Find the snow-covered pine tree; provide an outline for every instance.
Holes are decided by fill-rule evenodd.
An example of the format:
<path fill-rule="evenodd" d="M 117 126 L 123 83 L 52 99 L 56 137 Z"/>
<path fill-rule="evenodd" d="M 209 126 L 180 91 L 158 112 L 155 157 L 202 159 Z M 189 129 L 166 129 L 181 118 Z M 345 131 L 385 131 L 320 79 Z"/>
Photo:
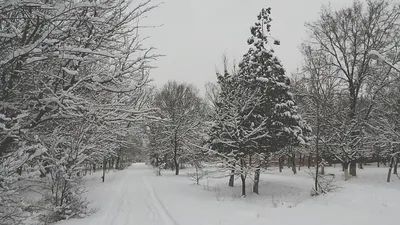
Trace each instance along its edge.
<path fill-rule="evenodd" d="M 228 115 L 226 109 L 228 102 L 234 100 L 232 89 L 233 91 L 237 87 L 237 83 L 235 83 L 233 77 L 225 70 L 223 74 L 217 73 L 218 84 L 219 90 L 218 96 L 213 103 L 214 105 L 213 121 L 210 130 L 209 135 L 209 139 L 208 143 L 211 148 L 215 150 L 220 154 L 219 157 L 222 156 L 223 165 L 229 170 L 229 186 L 234 187 L 234 179 L 235 169 L 237 158 L 233 157 L 229 155 L 233 149 L 219 140 L 222 134 L 225 120 Z"/>
<path fill-rule="evenodd" d="M 254 110 L 251 116 L 252 120 L 251 124 L 257 124 L 261 121 L 266 121 L 269 135 L 258 141 L 257 146 L 253 151 L 256 153 L 264 153 L 276 151 L 288 145 L 292 145 L 305 144 L 307 139 L 304 131 L 310 130 L 305 122 L 299 114 L 292 94 L 289 89 L 290 81 L 286 75 L 281 63 L 274 53 L 271 44 L 280 45 L 279 41 L 271 37 L 270 32 L 272 18 L 271 17 L 271 8 L 263 8 L 257 18 L 257 22 L 250 28 L 251 36 L 247 41 L 250 47 L 240 63 L 238 75 L 243 82 L 239 85 L 249 89 L 260 90 L 256 93 L 262 97 L 262 101 Z M 255 181 L 254 192 L 258 193 L 259 169 L 258 167 L 255 177 Z"/>
<path fill-rule="evenodd" d="M 242 183 L 242 196 L 246 196 L 246 177 L 252 169 L 248 164 L 247 159 L 251 155 L 258 144 L 259 140 L 269 135 L 264 118 L 254 123 L 253 112 L 259 105 L 261 101 L 261 97 L 258 93 L 258 89 L 254 90 L 241 85 L 242 82 L 237 75 L 230 75 L 226 70 L 224 75 L 218 75 L 218 82 L 221 89 L 219 98 L 215 108 L 215 120 L 210 133 L 210 140 L 212 148 L 217 149 L 216 153 L 222 160 L 224 167 L 229 170 L 230 180 L 230 186 L 233 186 L 233 174 L 240 175 Z"/>

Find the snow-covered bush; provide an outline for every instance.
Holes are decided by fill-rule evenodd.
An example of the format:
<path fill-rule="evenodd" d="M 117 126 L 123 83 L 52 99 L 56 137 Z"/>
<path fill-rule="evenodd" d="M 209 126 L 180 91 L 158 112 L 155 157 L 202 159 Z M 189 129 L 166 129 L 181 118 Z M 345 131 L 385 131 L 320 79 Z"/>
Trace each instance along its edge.
<path fill-rule="evenodd" d="M 87 206 L 88 206 L 88 202 L 82 195 L 85 190 L 82 185 L 82 181 L 80 177 L 75 177 L 67 178 L 68 175 L 61 170 L 57 170 L 56 174 L 52 175 L 52 179 L 47 181 L 46 188 L 51 188 L 44 196 L 47 213 L 46 217 L 42 219 L 48 222 L 53 222 L 66 219 L 73 218 L 79 218 L 88 215 L 90 211 Z"/>
<path fill-rule="evenodd" d="M 194 166 L 195 170 L 194 172 L 188 173 L 187 174 L 190 180 L 194 181 L 197 185 L 199 185 L 199 181 L 203 179 L 206 175 L 207 177 L 207 172 L 203 170 L 202 164 L 196 163 L 192 166 Z"/>
<path fill-rule="evenodd" d="M 15 222 L 21 221 L 23 219 L 22 214 L 22 209 L 20 203 L 20 199 L 18 194 L 20 190 L 19 188 L 15 188 L 15 184 L 17 181 L 17 177 L 9 174 L 11 171 L 8 170 L 6 165 L 2 164 L 0 168 L 0 223 L 5 225 L 12 224 Z"/>
<path fill-rule="evenodd" d="M 5 225 L 18 224 L 29 216 L 25 209 L 29 207 L 20 194 L 29 189 L 30 184 L 24 181 L 27 179 L 38 174 L 35 167 L 30 167 L 29 163 L 42 155 L 47 150 L 40 144 L 28 144 L 21 142 L 20 145 L 15 152 L 9 153 L 0 158 L 0 224 Z M 22 167 L 25 167 L 25 173 L 22 175 Z"/>
<path fill-rule="evenodd" d="M 317 190 L 314 185 L 311 191 L 311 195 L 314 196 L 331 192 L 339 188 L 339 187 L 335 182 L 335 174 L 320 174 L 319 172 L 317 178 L 315 174 L 315 173 L 310 170 L 308 173 L 314 180 L 317 184 Z"/>
<path fill-rule="evenodd" d="M 84 191 L 80 174 L 81 170 L 81 166 L 78 160 L 82 157 L 70 148 L 61 148 L 57 147 L 48 151 L 51 153 L 48 156 L 48 165 L 47 167 L 49 172 L 44 180 L 44 188 L 46 191 L 44 194 L 44 199 L 46 207 L 48 211 L 48 218 L 45 220 L 49 222 L 54 222 L 59 220 L 84 216 L 87 212 L 87 202 L 82 196 Z"/>

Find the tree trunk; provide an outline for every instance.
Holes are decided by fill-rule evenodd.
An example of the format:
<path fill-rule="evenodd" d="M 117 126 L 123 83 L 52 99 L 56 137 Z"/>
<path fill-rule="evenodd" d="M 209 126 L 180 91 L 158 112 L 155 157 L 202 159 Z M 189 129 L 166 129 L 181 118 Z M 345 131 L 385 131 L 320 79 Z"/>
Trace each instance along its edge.
<path fill-rule="evenodd" d="M 157 157 L 155 161 L 155 167 L 157 168 L 156 175 L 157 176 L 161 176 L 161 167 L 159 158 Z"/>
<path fill-rule="evenodd" d="M 86 176 L 88 171 L 88 167 L 89 168 L 87 164 L 84 164 L 84 176 Z"/>
<path fill-rule="evenodd" d="M 380 166 L 380 162 L 378 160 L 377 165 L 378 169 Z"/>
<path fill-rule="evenodd" d="M 177 135 L 175 132 L 174 147 L 174 155 L 173 157 L 175 169 L 175 175 L 179 175 L 179 163 L 177 157 L 178 157 L 177 154 L 178 148 Z"/>
<path fill-rule="evenodd" d="M 179 163 L 177 157 L 177 150 L 175 149 L 174 151 L 173 164 L 175 171 L 175 175 L 179 175 Z"/>
<path fill-rule="evenodd" d="M 157 176 L 161 176 L 161 167 L 157 167 Z"/>
<path fill-rule="evenodd" d="M 233 176 L 234 170 L 231 171 L 232 175 L 231 173 L 229 180 L 229 184 L 227 184 L 231 187 L 235 186 L 234 185 L 234 174 Z"/>
<path fill-rule="evenodd" d="M 349 178 L 349 170 L 348 166 L 349 168 L 349 163 L 347 162 L 345 162 L 341 165 L 343 165 L 343 169 L 345 176 L 345 180 L 346 182 Z"/>
<path fill-rule="evenodd" d="M 6 136 L 5 140 L 4 138 L 2 142 L 0 142 L 0 157 L 4 155 L 7 151 L 7 150 L 12 143 L 14 139 L 14 138 L 8 136 L 7 138 Z"/>
<path fill-rule="evenodd" d="M 175 157 L 174 159 L 174 163 L 175 171 L 175 175 L 179 175 L 179 163 Z"/>
<path fill-rule="evenodd" d="M 308 159 L 308 168 L 312 167 L 311 166 L 311 154 L 309 154 Z"/>
<path fill-rule="evenodd" d="M 103 171 L 102 182 L 105 182 L 105 176 L 107 164 L 107 162 L 105 158 L 103 160 Z"/>
<path fill-rule="evenodd" d="M 200 176 L 199 173 L 199 168 L 197 164 L 195 166 L 195 171 L 196 175 L 195 173 L 196 177 L 196 185 L 199 185 Z"/>
<path fill-rule="evenodd" d="M 289 161 L 291 160 L 289 156 L 285 157 L 287 158 L 287 167 L 290 168 L 291 168 L 292 163 Z"/>
<path fill-rule="evenodd" d="M 245 177 L 242 173 L 241 175 L 242 187 L 242 196 L 245 197 L 246 195 L 246 188 Z"/>
<path fill-rule="evenodd" d="M 361 162 L 359 162 L 359 169 L 365 169 L 363 167 L 363 163 Z"/>
<path fill-rule="evenodd" d="M 283 167 L 282 158 L 280 157 L 278 158 L 279 166 L 278 164 L 279 168 L 279 172 L 282 172 Z"/>
<path fill-rule="evenodd" d="M 93 163 L 93 172 L 96 172 L 96 165 L 97 164 Z"/>
<path fill-rule="evenodd" d="M 260 171 L 260 166 L 258 166 L 255 171 L 254 183 L 253 188 L 253 192 L 257 194 L 259 194 L 259 187 Z"/>
<path fill-rule="evenodd" d="M 301 167 L 302 158 L 302 154 L 299 154 L 299 160 L 298 167 L 298 171 L 300 171 Z"/>
<path fill-rule="evenodd" d="M 394 164 L 394 157 L 392 157 L 389 165 L 389 169 L 387 178 L 387 182 L 390 182 L 391 176 L 392 168 Z"/>
<path fill-rule="evenodd" d="M 351 161 L 350 163 L 350 167 L 349 171 L 351 176 L 355 177 L 358 175 L 356 174 L 357 166 L 356 161 Z"/>
<path fill-rule="evenodd" d="M 234 185 L 234 178 L 235 168 L 234 170 L 235 166 L 235 164 L 234 162 L 232 166 L 234 167 L 231 169 L 231 174 L 229 180 L 229 184 L 227 184 L 231 187 L 235 186 Z"/>
<path fill-rule="evenodd" d="M 398 156 L 397 158 L 396 156 L 393 170 L 393 174 L 397 174 L 398 160 Z"/>
<path fill-rule="evenodd" d="M 118 171 L 120 168 L 120 154 L 118 154 L 118 156 L 116 160 L 116 165 L 115 166 Z"/>
<path fill-rule="evenodd" d="M 23 169 L 21 165 L 20 167 L 18 167 L 16 171 L 19 176 L 23 175 L 22 174 Z M 39 176 L 42 177 L 42 173 L 44 172 L 40 171 L 41 175 Z"/>
<path fill-rule="evenodd" d="M 246 184 L 245 180 L 246 178 L 244 174 L 244 171 L 245 163 L 243 158 L 242 157 L 240 161 L 241 163 L 241 173 L 242 189 L 242 196 L 245 197 L 246 195 Z"/>
<path fill-rule="evenodd" d="M 295 153 L 293 153 L 291 158 L 292 164 L 292 170 L 295 175 L 297 173 L 296 168 Z"/>

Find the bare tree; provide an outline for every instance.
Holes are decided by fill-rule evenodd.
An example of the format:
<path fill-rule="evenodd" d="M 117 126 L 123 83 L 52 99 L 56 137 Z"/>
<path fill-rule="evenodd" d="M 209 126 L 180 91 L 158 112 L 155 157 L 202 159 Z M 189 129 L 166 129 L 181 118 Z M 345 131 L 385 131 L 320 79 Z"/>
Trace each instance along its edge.
<path fill-rule="evenodd" d="M 164 125 L 165 128 L 163 132 L 163 136 L 169 139 L 170 143 L 169 145 L 172 152 L 172 156 L 176 175 L 179 175 L 180 161 L 185 159 L 185 152 L 186 144 L 190 142 L 197 132 L 196 131 L 201 128 L 204 117 L 204 101 L 198 96 L 198 91 L 194 86 L 187 84 L 180 84 L 174 81 L 170 81 L 156 94 L 154 101 L 154 106 L 160 108 L 160 116 L 165 120 Z"/>
<path fill-rule="evenodd" d="M 219 100 L 219 91 L 220 93 L 219 87 L 217 83 L 207 82 L 205 85 L 206 92 L 205 94 L 205 98 L 214 108 L 215 106 L 215 105 Z"/>
<path fill-rule="evenodd" d="M 370 0 L 365 4 L 356 1 L 351 7 L 341 9 L 337 11 L 333 11 L 328 7 L 323 8 L 320 18 L 316 21 L 306 25 L 309 32 L 309 40 L 305 44 L 315 52 L 323 52 L 326 60 L 325 66 L 334 67 L 336 71 L 335 78 L 341 81 L 343 85 L 342 96 L 348 102 L 343 105 L 343 109 L 346 110 L 346 116 L 342 118 L 343 122 L 340 126 L 341 133 L 346 135 L 339 138 L 348 147 L 342 148 L 342 152 L 346 159 L 345 167 L 350 166 L 350 174 L 356 176 L 356 161 L 363 155 L 357 151 L 362 144 L 362 124 L 364 120 L 368 119 L 375 105 L 375 101 L 371 101 L 369 106 L 361 107 L 360 100 L 360 96 L 365 92 L 381 86 L 387 81 L 384 79 L 379 82 L 372 82 L 377 81 L 376 77 L 387 78 L 393 73 L 392 69 L 388 68 L 371 65 L 368 54 L 370 50 L 376 50 L 384 52 L 394 63 L 400 60 L 397 41 L 394 37 L 398 31 L 399 15 L 398 7 L 385 0 Z M 375 98 L 374 91 L 369 92 L 371 100 Z"/>

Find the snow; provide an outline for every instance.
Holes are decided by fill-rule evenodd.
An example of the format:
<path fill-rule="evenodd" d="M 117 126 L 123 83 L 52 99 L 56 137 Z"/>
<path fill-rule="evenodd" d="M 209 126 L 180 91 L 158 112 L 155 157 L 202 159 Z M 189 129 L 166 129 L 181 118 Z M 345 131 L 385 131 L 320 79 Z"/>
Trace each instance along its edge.
<path fill-rule="evenodd" d="M 27 64 L 32 63 L 38 61 L 44 60 L 46 58 L 44 57 L 30 57 L 26 59 L 26 63 L 29 63 Z"/>
<path fill-rule="evenodd" d="M 96 2 L 81 2 L 77 4 L 76 7 L 94 7 L 104 9 L 110 8 L 107 5 L 99 4 Z"/>
<path fill-rule="evenodd" d="M 371 50 L 369 53 L 370 56 L 374 58 L 376 58 L 382 61 L 386 61 L 385 60 L 384 56 L 379 53 L 379 52 L 375 50 Z"/>
<path fill-rule="evenodd" d="M 12 119 L 10 118 L 9 118 L 5 115 L 1 113 L 0 114 L 0 119 L 5 121 L 9 121 Z"/>
<path fill-rule="evenodd" d="M 326 168 L 326 173 L 336 173 L 337 184 L 341 187 L 331 194 L 315 197 L 310 196 L 313 181 L 303 167 L 297 175 L 293 175 L 289 169 L 284 169 L 283 173 L 279 173 L 275 168 L 264 171 L 261 176 L 260 195 L 250 193 L 246 198 L 240 197 L 240 180 L 235 180 L 235 188 L 227 187 L 227 178 L 219 179 L 203 179 L 201 185 L 194 185 L 185 175 L 191 170 L 182 170 L 180 176 L 174 176 L 172 171 L 162 171 L 162 176 L 155 176 L 155 171 L 143 164 L 134 164 L 122 172 L 108 172 L 105 183 L 100 182 L 101 172 L 86 177 L 89 190 L 87 197 L 92 201 L 91 206 L 100 209 L 90 217 L 59 222 L 57 225 L 119 225 L 130 224 L 147 225 L 151 224 L 164 225 L 198 225 L 221 224 L 237 225 L 250 224 L 256 225 L 319 224 L 329 225 L 352 224 L 374 225 L 379 224 L 393 224 L 397 219 L 397 210 L 400 204 L 397 200 L 400 196 L 399 180 L 394 176 L 392 183 L 385 183 L 387 168 L 381 168 L 367 167 L 363 170 L 359 170 L 359 176 L 346 182 L 342 181 L 342 174 L 340 166 Z"/>
<path fill-rule="evenodd" d="M 390 62 L 381 54 L 377 51 L 376 50 L 372 50 L 368 52 L 370 57 L 379 60 L 377 61 L 381 61 L 385 63 L 398 72 L 400 72 L 400 68 L 397 67 Z"/>
<path fill-rule="evenodd" d="M 0 38 L 12 38 L 16 37 L 16 34 L 12 33 L 6 33 L 0 32 Z"/>
<path fill-rule="evenodd" d="M 115 54 L 115 55 L 110 53 L 106 51 L 100 50 L 92 50 L 88 48 L 75 47 L 71 46 L 65 46 L 62 48 L 60 48 L 60 51 L 72 52 L 85 53 L 99 55 L 107 57 L 114 58 L 121 57 L 121 55 Z"/>
<path fill-rule="evenodd" d="M 264 77 L 258 77 L 256 78 L 258 81 L 265 82 L 269 82 L 269 79 Z"/>
<path fill-rule="evenodd" d="M 57 53 L 54 55 L 59 57 L 57 58 L 64 59 L 68 59 L 80 61 L 84 61 L 84 58 L 79 56 L 74 55 L 65 53 L 59 54 Z"/>
<path fill-rule="evenodd" d="M 69 69 L 65 67 L 62 67 L 62 70 L 68 74 L 73 75 L 77 75 L 80 73 L 78 71 Z"/>
<path fill-rule="evenodd" d="M 77 219 L 59 222 L 58 225 L 111 225 L 139 224 L 137 225 L 157 224 L 172 225 L 177 224 L 173 219 L 160 200 L 151 183 L 148 179 L 153 178 L 152 170 L 143 164 L 136 164 L 123 171 L 117 173 L 113 172 L 106 174 L 106 182 L 101 184 L 100 172 L 88 177 L 88 186 L 90 190 L 87 198 L 93 201 L 91 206 L 95 208 L 99 207 L 99 210 L 92 216 L 82 219 Z"/>

